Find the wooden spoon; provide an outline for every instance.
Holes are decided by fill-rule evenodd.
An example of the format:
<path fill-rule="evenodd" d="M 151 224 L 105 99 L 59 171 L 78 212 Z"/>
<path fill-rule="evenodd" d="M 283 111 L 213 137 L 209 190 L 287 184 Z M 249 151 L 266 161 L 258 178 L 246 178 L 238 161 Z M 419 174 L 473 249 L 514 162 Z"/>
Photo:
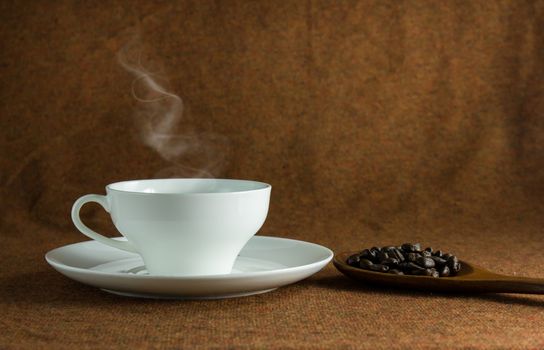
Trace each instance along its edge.
<path fill-rule="evenodd" d="M 461 271 L 455 276 L 438 278 L 426 276 L 400 275 L 370 271 L 357 268 L 351 266 L 346 263 L 348 257 L 359 252 L 345 252 L 335 255 L 333 262 L 336 268 L 345 275 L 354 279 L 370 283 L 402 288 L 406 288 L 430 291 L 471 293 L 513 293 L 544 294 L 544 279 L 512 276 L 497 274 L 465 261 L 460 261 L 461 265 Z"/>

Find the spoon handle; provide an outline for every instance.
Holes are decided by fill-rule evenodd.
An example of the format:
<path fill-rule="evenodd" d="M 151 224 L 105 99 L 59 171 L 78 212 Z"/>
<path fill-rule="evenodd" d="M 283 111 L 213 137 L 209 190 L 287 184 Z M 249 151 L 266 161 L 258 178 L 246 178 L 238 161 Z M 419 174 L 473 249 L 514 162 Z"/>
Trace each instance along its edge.
<path fill-rule="evenodd" d="M 544 294 L 544 279 L 534 278 L 521 277 L 502 275 L 497 275 L 484 282 L 488 285 L 491 292 L 504 293 L 515 293 L 538 294 Z"/>

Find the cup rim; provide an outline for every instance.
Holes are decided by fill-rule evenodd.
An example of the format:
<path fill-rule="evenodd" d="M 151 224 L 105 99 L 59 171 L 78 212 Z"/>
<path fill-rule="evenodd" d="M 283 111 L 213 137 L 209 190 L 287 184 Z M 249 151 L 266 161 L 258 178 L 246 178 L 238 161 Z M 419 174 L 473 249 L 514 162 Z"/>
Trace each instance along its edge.
<path fill-rule="evenodd" d="M 160 178 L 156 179 L 138 179 L 118 181 L 107 185 L 106 187 L 106 191 L 129 194 L 142 195 L 164 195 L 187 196 L 225 195 L 254 192 L 263 191 L 272 188 L 270 184 L 264 182 L 252 180 L 219 178 Z M 222 192 L 190 192 L 186 193 L 180 192 L 149 192 L 130 190 L 115 188 L 116 187 L 125 185 L 129 183 L 138 182 L 173 181 L 178 181 L 182 180 L 188 181 L 195 180 L 208 182 L 217 181 L 223 181 L 253 184 L 257 185 L 260 187 L 250 189 Z"/>

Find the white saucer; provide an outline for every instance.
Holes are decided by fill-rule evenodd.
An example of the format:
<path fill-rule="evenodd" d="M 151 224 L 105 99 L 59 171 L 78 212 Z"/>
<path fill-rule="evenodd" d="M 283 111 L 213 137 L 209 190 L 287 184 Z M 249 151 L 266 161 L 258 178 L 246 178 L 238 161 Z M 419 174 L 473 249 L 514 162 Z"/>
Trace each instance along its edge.
<path fill-rule="evenodd" d="M 116 249 L 94 241 L 88 241 L 69 245 L 52 250 L 46 254 L 45 259 L 51 266 L 62 274 L 76 281 L 103 289 L 108 292 L 125 296 L 155 298 L 198 299 L 214 299 L 243 296 L 267 292 L 282 286 L 296 282 L 308 277 L 322 269 L 333 258 L 333 251 L 319 245 L 302 241 L 281 238 L 261 236 L 253 236 L 240 253 L 231 274 L 207 276 L 160 276 L 148 274 L 139 255 Z"/>

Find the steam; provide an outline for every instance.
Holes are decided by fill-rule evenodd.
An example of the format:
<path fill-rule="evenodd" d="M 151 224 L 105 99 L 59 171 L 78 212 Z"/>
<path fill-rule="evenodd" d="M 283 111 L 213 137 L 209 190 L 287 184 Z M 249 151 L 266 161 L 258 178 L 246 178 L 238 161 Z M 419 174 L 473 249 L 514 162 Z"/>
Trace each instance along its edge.
<path fill-rule="evenodd" d="M 132 41 L 118 52 L 117 57 L 121 66 L 135 77 L 132 83 L 132 95 L 138 102 L 137 121 L 141 134 L 142 141 L 149 147 L 154 150 L 165 160 L 172 165 L 154 175 L 158 177 L 213 177 L 212 171 L 219 172 L 223 162 L 222 153 L 215 149 L 222 143 L 224 148 L 225 140 L 213 134 L 198 134 L 194 132 L 189 124 L 183 120 L 184 108 L 183 99 L 167 89 L 167 80 L 159 75 L 144 68 L 142 61 L 144 56 L 142 46 L 136 41 Z"/>

